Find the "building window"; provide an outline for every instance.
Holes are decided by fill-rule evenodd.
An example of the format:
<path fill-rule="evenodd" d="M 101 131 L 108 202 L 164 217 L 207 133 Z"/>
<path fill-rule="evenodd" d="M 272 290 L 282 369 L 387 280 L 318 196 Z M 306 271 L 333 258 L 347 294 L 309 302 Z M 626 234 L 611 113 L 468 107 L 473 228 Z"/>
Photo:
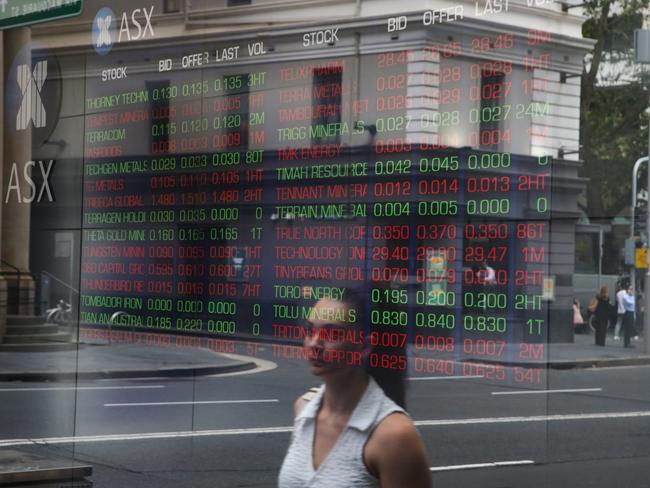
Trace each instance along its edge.
<path fill-rule="evenodd" d="M 252 4 L 252 0 L 228 0 L 227 2 L 227 6 L 231 7 L 232 6 L 237 6 L 250 5 Z"/>
<path fill-rule="evenodd" d="M 501 117 L 497 116 L 498 107 L 504 103 L 506 89 L 505 74 L 500 72 L 487 72 L 483 71 L 481 75 L 479 141 L 479 145 L 481 149 L 494 150 L 498 150 L 504 140 L 503 127 L 500 122 Z"/>
<path fill-rule="evenodd" d="M 230 135 L 239 134 L 239 145 L 242 147 L 247 147 L 249 143 L 250 98 L 250 89 L 248 83 L 250 73 L 243 73 L 224 76 L 225 94 L 225 107 L 229 107 L 220 120 L 224 133 Z"/>
<path fill-rule="evenodd" d="M 575 272 L 578 273 L 597 274 L 598 270 L 598 259 L 597 254 L 598 234 L 590 233 L 576 233 L 575 252 Z"/>
<path fill-rule="evenodd" d="M 334 67 L 336 68 L 320 71 L 314 69 L 313 76 L 312 117 L 312 123 L 315 128 L 312 140 L 313 144 L 334 143 L 338 143 L 340 139 L 340 131 L 330 124 L 340 124 L 341 120 L 341 100 L 343 67 Z"/>
<path fill-rule="evenodd" d="M 163 5 L 163 12 L 166 13 L 176 13 L 180 12 L 180 6 L 181 0 L 164 0 Z"/>

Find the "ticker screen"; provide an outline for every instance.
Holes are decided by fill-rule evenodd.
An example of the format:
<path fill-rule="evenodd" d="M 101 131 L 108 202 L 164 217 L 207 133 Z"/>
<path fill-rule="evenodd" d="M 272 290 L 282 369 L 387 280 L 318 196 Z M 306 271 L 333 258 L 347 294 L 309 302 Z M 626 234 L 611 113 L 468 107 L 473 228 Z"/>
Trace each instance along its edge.
<path fill-rule="evenodd" d="M 545 75 L 552 54 L 550 33 L 532 29 L 523 34 L 459 35 L 388 50 L 386 42 L 399 21 L 391 18 L 379 27 L 361 29 L 343 26 L 266 37 L 260 41 L 235 40 L 113 52 L 86 58 L 83 100 L 83 212 L 80 322 L 109 333 L 160 332 L 207 337 L 216 348 L 227 350 L 230 342 L 243 339 L 271 341 L 275 355 L 300 357 L 305 321 L 315 300 L 341 297 L 345 288 L 365 286 L 370 311 L 362 329 L 373 345 L 410 346 L 410 355 L 373 355 L 373 365 L 413 372 L 484 376 L 503 382 L 542 382 L 541 369 L 519 367 L 511 372 L 488 360 L 544 359 L 547 336 L 548 273 L 553 157 L 544 147 L 552 108 L 547 95 L 556 81 Z M 431 10 L 408 23 L 437 24 L 459 12 Z M 484 358 L 483 363 L 457 362 L 465 356 Z M 382 37 L 382 49 L 367 45 L 376 37 Z"/>
<path fill-rule="evenodd" d="M 545 486 L 562 478 L 561 486 L 646 486 L 649 445 L 645 408 L 650 350 L 646 312 L 649 308 L 647 167 L 650 43 L 648 1 L 462 0 L 0 0 L 0 51 L 3 61 L 2 204 L 0 243 L 0 387 L 4 448 L 64 459 L 75 487 L 92 474 L 96 486 L 306 486 L 307 481 L 288 482 L 295 452 L 302 454 L 300 474 L 330 486 L 328 472 L 354 484 L 358 473 L 370 484 L 387 484 L 395 467 L 411 488 L 431 476 L 436 487 Z M 356 455 L 341 443 L 321 459 L 335 435 L 346 441 L 363 438 Z"/>

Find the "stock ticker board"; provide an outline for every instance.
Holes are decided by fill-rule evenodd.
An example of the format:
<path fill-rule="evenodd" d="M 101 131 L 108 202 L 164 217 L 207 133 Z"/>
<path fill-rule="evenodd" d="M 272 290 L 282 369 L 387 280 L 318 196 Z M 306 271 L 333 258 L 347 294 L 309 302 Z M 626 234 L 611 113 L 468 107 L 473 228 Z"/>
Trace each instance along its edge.
<path fill-rule="evenodd" d="M 275 52 L 270 41 L 231 41 L 117 52 L 87 58 L 84 107 L 84 164 L 81 323 L 121 331 L 169 332 L 207 336 L 223 346 L 238 338 L 270 340 L 276 355 L 297 356 L 305 331 L 304 322 L 315 299 L 340 297 L 346 287 L 367 286 L 370 311 L 362 328 L 372 344 L 409 347 L 409 355 L 371 357 L 378 366 L 418 372 L 482 376 L 502 382 L 537 383 L 542 378 L 540 369 L 459 362 L 464 357 L 505 360 L 519 358 L 543 359 L 548 330 L 548 303 L 542 299 L 543 279 L 548 275 L 552 158 L 530 153 L 536 119 L 548 114 L 548 103 L 536 95 L 547 81 L 531 73 L 550 57 L 543 32 L 522 38 L 507 34 L 473 37 L 393 51 L 358 52 L 348 49 L 334 55 L 319 41 L 331 36 L 354 43 L 354 33 L 329 29 L 288 37 L 296 43 L 291 54 Z M 520 43 L 532 54 L 522 62 L 490 60 L 489 55 L 507 52 Z"/>

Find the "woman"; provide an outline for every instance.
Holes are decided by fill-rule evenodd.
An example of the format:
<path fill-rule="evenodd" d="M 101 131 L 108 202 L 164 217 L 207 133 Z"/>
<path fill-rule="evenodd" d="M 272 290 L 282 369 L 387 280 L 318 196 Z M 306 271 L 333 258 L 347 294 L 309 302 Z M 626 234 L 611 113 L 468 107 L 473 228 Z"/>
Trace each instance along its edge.
<path fill-rule="evenodd" d="M 342 299 L 320 299 L 312 309 L 307 322 L 310 330 L 304 342 L 311 372 L 322 379 L 324 384 L 310 401 L 301 396 L 295 403 L 296 419 L 291 443 L 279 474 L 279 488 L 347 488 L 370 487 L 393 488 L 429 488 L 431 484 L 426 453 L 423 443 L 412 422 L 403 409 L 385 393 L 386 389 L 399 403 L 404 401 L 404 385 L 396 382 L 400 377 L 395 371 L 369 371 L 364 367 L 370 354 L 378 354 L 369 350 L 362 329 L 354 324 L 366 324 L 366 295 L 347 292 Z M 377 377 L 384 387 L 379 386 L 373 375 Z"/>
<path fill-rule="evenodd" d="M 609 292 L 607 286 L 603 286 L 600 290 L 600 293 L 596 297 L 596 304 L 594 314 L 595 340 L 595 344 L 599 346 L 605 346 L 606 335 L 608 326 L 613 310 L 609 300 Z"/>
<path fill-rule="evenodd" d="M 582 316 L 579 300 L 574 299 L 573 304 L 573 324 L 575 332 L 579 334 L 582 334 L 586 332 L 586 325 Z"/>

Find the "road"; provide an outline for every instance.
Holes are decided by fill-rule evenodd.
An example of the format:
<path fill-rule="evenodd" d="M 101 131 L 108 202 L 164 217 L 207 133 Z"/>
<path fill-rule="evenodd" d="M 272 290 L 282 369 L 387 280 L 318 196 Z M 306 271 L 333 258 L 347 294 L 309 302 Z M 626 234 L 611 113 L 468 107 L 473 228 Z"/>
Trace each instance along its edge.
<path fill-rule="evenodd" d="M 319 381 L 312 377 L 302 361 L 273 357 L 269 347 L 259 351 L 259 357 L 274 361 L 278 367 L 255 373 L 181 379 L 102 380 L 77 383 L 0 383 L 0 446 L 71 456 L 93 465 L 95 487 L 273 487 L 289 440 L 293 399 Z M 436 487 L 573 487 L 650 486 L 650 366 L 549 371 L 542 384 L 533 386 L 480 378 L 423 374 L 409 381 L 408 407 L 425 441 Z"/>

